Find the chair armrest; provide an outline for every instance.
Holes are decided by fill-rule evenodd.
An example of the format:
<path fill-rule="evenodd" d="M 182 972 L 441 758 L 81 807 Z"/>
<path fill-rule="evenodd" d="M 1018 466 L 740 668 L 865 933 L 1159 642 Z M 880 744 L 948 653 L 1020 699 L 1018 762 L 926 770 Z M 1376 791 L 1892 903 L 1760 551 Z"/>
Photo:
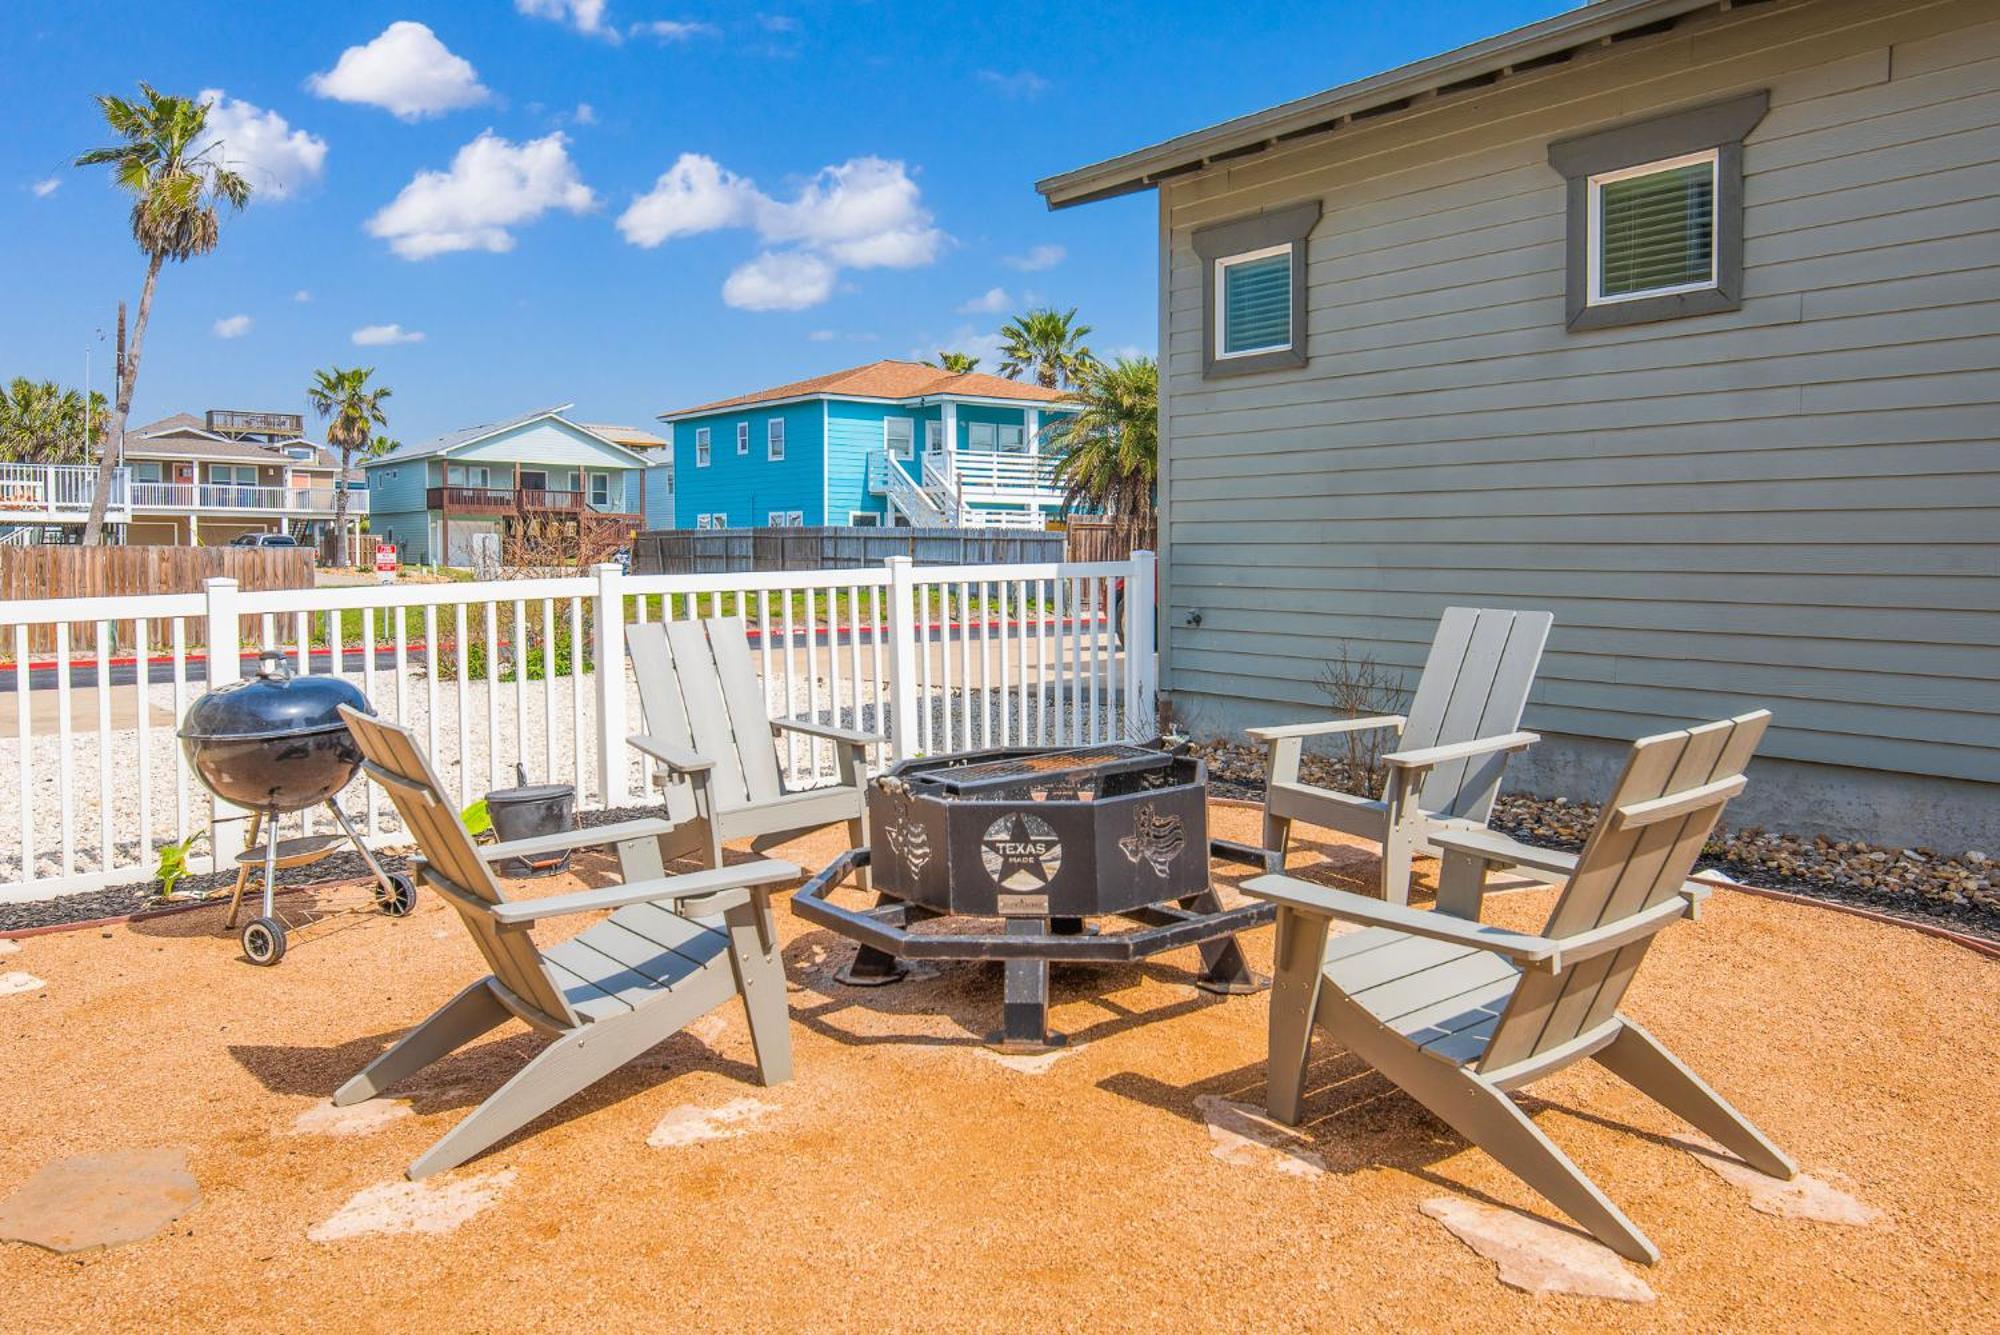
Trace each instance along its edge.
<path fill-rule="evenodd" d="M 770 720 L 773 731 L 791 731 L 821 738 L 833 742 L 854 745 L 872 745 L 885 742 L 886 738 L 877 734 L 811 721 L 783 717 Z"/>
<path fill-rule="evenodd" d="M 1541 937 L 1517 933 L 1444 914 L 1415 909 L 1347 892 L 1314 885 L 1288 876 L 1271 873 L 1242 883 L 1243 893 L 1303 912 L 1360 923 L 1499 953 L 1527 967 L 1557 970 L 1562 943 Z"/>
<path fill-rule="evenodd" d="M 500 843 L 476 846 L 483 861 L 491 862 L 508 858 L 529 857 L 670 834 L 676 829 L 673 822 L 655 818 L 646 818 L 613 824 L 562 831 Z"/>
<path fill-rule="evenodd" d="M 1577 854 L 1523 844 L 1493 830 L 1453 830 L 1446 828 L 1432 828 L 1426 832 L 1426 840 L 1445 851 L 1467 854 L 1487 862 L 1522 867 L 1566 876 L 1574 872 Z"/>
<path fill-rule="evenodd" d="M 1539 741 L 1540 735 L 1522 730 L 1468 741 L 1387 754 L 1381 757 L 1383 762 L 1393 767 L 1410 769 L 1428 768 L 1451 761 L 1489 754 L 1494 752 L 1521 750 Z"/>
<path fill-rule="evenodd" d="M 675 772 L 691 774 L 704 773 L 713 768 L 714 762 L 695 753 L 672 747 L 643 734 L 632 734 L 627 737 L 627 744 L 662 763 Z"/>
<path fill-rule="evenodd" d="M 1245 734 L 1256 742 L 1265 743 L 1284 739 L 1336 734 L 1387 728 L 1401 729 L 1407 720 L 1404 716 L 1386 715 L 1249 729 Z"/>
<path fill-rule="evenodd" d="M 492 918 L 501 925 L 521 925 L 552 917 L 617 908 L 632 904 L 693 898 L 727 890 L 753 888 L 799 878 L 801 869 L 791 863 L 773 859 L 761 859 L 747 864 L 659 878 L 528 901 L 502 903 L 489 907 Z"/>

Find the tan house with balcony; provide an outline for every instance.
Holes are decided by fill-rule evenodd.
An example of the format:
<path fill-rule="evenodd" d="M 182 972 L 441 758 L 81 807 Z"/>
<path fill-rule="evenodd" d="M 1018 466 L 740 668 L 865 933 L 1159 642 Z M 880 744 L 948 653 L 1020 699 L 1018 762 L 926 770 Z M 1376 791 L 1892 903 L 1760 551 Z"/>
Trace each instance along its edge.
<path fill-rule="evenodd" d="M 130 508 L 125 540 L 132 545 L 221 545 L 247 533 L 286 532 L 308 546 L 332 530 L 340 473 L 338 460 L 328 449 L 302 437 L 303 417 L 287 414 L 226 412 L 215 410 L 202 419 L 183 412 L 134 429 L 127 434 L 125 452 Z M 349 472 L 347 520 L 355 537 L 369 509 L 364 477 L 358 469 Z"/>

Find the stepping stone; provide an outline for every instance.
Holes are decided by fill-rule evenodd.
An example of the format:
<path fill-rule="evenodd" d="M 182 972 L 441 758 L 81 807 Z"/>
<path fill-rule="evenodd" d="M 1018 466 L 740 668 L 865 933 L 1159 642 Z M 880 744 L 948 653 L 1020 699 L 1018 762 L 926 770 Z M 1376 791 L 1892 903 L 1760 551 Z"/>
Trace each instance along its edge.
<path fill-rule="evenodd" d="M 0 958 L 20 952 L 21 947 L 18 942 L 12 939 L 0 938 Z"/>
<path fill-rule="evenodd" d="M 45 987 L 44 981 L 33 975 L 19 971 L 0 972 L 0 996 L 19 994 L 33 991 Z"/>
<path fill-rule="evenodd" d="M 673 1148 L 739 1137 L 756 1128 L 763 1119 L 778 1110 L 777 1106 L 744 1096 L 713 1110 L 693 1105 L 683 1105 L 668 1112 L 648 1136 L 647 1145 L 657 1148 Z"/>
<path fill-rule="evenodd" d="M 0 1203 L 0 1241 L 23 1241 L 63 1255 L 146 1240 L 199 1203 L 202 1194 L 189 1168 L 185 1149 L 160 1148 L 67 1157 L 42 1166 L 18 1191 Z"/>
<path fill-rule="evenodd" d="M 1200 1095 L 1194 1100 L 1206 1123 L 1211 1141 L 1210 1155 L 1223 1162 L 1240 1167 L 1265 1168 L 1282 1175 L 1304 1178 L 1321 1177 L 1327 1170 L 1322 1156 L 1307 1147 L 1310 1139 L 1295 1129 L 1274 1121 L 1260 1108 L 1210 1095 Z"/>
<path fill-rule="evenodd" d="M 684 1031 L 699 1039 L 703 1044 L 711 1048 L 715 1047 L 727 1031 L 729 1022 L 726 1016 L 716 1012 L 711 1012 L 684 1026 Z"/>
<path fill-rule="evenodd" d="M 344 1107 L 334 1106 L 330 1099 L 323 1100 L 299 1115 L 292 1127 L 292 1134 L 348 1137 L 370 1134 L 413 1113 L 406 1101 L 376 1098 Z"/>
<path fill-rule="evenodd" d="M 982 1046 L 971 1050 L 981 1056 L 1019 1073 L 1038 1076 L 1047 1073 L 1058 1061 L 1081 1052 L 1086 1045 L 1074 1043 L 1033 1053 L 1009 1053 Z"/>
<path fill-rule="evenodd" d="M 1745 1191 L 1752 1209 L 1776 1216 L 1852 1226 L 1868 1226 L 1882 1219 L 1881 1211 L 1817 1177 L 1802 1172 L 1790 1180 L 1775 1179 L 1746 1164 L 1719 1143 L 1697 1135 L 1676 1138 L 1679 1144 L 1720 1177 Z"/>
<path fill-rule="evenodd" d="M 449 1233 L 488 1208 L 515 1179 L 515 1170 L 508 1169 L 450 1181 L 438 1177 L 417 1182 L 395 1181 L 364 1189 L 349 1199 L 330 1219 L 307 1230 L 308 1240 L 323 1243 L 361 1236 L 414 1233 L 435 1234 Z"/>
<path fill-rule="evenodd" d="M 1612 1250 L 1589 1238 L 1515 1211 L 1493 1207 L 1455 1197 L 1426 1200 L 1419 1208 L 1484 1258 L 1497 1263 L 1499 1281 L 1538 1297 L 1550 1294 L 1566 1294 L 1637 1303 L 1653 1303 L 1657 1295 Z"/>

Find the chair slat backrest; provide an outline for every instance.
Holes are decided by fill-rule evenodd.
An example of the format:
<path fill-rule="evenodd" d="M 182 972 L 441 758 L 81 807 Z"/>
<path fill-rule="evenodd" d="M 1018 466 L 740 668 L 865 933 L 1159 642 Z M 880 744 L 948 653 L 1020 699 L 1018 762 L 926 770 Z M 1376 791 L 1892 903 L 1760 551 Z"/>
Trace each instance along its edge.
<path fill-rule="evenodd" d="M 1549 612 L 1451 607 L 1444 610 L 1420 679 L 1406 711 L 1407 721 L 1396 749 L 1411 750 L 1472 740 L 1517 731 L 1553 619 Z M 1486 821 L 1493 805 L 1507 757 L 1504 753 L 1441 764 L 1427 775 L 1417 804 L 1439 817 Z"/>
<path fill-rule="evenodd" d="M 408 728 L 343 707 L 340 711 L 364 757 L 368 774 L 385 789 L 430 870 L 456 888 L 490 904 L 506 903 L 506 895 L 477 849 L 457 810 L 443 797 L 443 788 Z M 561 1024 L 578 1023 L 560 991 L 550 982 L 532 938 L 525 931 L 503 931 L 480 907 L 451 900 L 496 978 L 518 997 Z"/>
<path fill-rule="evenodd" d="M 1679 894 L 1770 721 L 1767 710 L 1639 740 L 1543 931 L 1557 940 L 1617 922 L 1655 907 Z M 1480 1062 L 1482 1070 L 1507 1066 L 1563 1044 L 1612 1018 L 1651 942 L 1650 934 L 1554 974 L 1525 973 Z M 1684 801 L 1647 809 L 1642 805 L 1678 796 Z"/>
<path fill-rule="evenodd" d="M 742 623 L 727 617 L 628 626 L 626 640 L 634 663 L 648 732 L 666 743 L 688 749 L 713 762 L 710 786 L 718 810 L 739 810 L 784 795 L 770 722 Z M 678 811 L 674 803 L 691 804 L 684 785 L 669 785 L 669 814 L 680 820 L 694 814 L 692 806 Z"/>

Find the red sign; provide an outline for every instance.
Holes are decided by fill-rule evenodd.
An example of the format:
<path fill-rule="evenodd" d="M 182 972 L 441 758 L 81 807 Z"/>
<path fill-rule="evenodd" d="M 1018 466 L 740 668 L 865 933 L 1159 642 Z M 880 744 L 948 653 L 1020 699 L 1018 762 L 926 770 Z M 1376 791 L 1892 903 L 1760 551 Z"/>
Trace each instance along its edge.
<path fill-rule="evenodd" d="M 397 548 L 393 543 L 378 542 L 375 546 L 375 569 L 379 579 L 388 578 L 393 579 L 397 572 L 399 565 Z"/>

